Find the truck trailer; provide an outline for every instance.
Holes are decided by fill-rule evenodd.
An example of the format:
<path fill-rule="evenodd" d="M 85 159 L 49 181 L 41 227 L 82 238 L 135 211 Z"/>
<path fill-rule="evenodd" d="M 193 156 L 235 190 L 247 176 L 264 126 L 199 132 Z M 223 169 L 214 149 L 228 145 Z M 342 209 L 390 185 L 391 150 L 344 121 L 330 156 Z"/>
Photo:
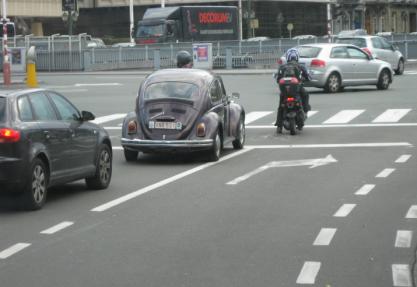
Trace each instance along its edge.
<path fill-rule="evenodd" d="M 196 42 L 209 41 L 238 40 L 239 36 L 238 14 L 237 7 L 231 6 L 174 6 L 176 7 L 150 8 L 146 10 L 142 20 L 138 21 L 135 31 L 135 40 L 137 44 L 146 44 L 172 42 Z"/>

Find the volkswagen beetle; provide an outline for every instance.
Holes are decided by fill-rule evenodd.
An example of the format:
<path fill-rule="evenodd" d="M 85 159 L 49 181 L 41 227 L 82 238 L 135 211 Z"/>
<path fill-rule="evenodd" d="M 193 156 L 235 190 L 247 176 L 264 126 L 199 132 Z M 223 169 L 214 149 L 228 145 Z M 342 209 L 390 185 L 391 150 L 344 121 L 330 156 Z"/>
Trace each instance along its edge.
<path fill-rule="evenodd" d="M 238 92 L 227 96 L 221 77 L 205 70 L 193 69 L 166 69 L 157 71 L 146 77 L 140 86 L 136 102 L 135 112 L 128 113 L 123 122 L 121 143 L 124 150 L 124 154 L 127 161 L 136 161 L 139 152 L 153 153 L 158 152 L 200 151 L 206 152 L 209 161 L 218 161 L 223 147 L 231 142 L 235 149 L 243 148 L 245 137 L 245 112 L 242 106 L 234 102 L 234 98 L 239 98 Z"/>

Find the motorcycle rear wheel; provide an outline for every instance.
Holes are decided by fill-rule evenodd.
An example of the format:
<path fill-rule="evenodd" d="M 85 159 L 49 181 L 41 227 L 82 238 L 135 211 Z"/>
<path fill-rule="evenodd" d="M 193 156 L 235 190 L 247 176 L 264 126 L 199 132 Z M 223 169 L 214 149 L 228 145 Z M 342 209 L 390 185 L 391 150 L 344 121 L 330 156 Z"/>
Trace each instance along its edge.
<path fill-rule="evenodd" d="M 289 127 L 290 133 L 291 135 L 295 135 L 296 133 L 296 127 L 295 120 L 294 118 L 290 118 L 289 121 Z"/>

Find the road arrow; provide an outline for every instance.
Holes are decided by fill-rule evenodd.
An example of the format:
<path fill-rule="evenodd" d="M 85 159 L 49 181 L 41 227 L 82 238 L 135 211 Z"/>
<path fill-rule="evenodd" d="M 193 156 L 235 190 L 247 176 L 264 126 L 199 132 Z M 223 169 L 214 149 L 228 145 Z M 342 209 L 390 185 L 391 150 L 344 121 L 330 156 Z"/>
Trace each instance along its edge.
<path fill-rule="evenodd" d="M 235 185 L 249 178 L 270 168 L 277 167 L 288 167 L 305 166 L 309 166 L 309 168 L 313 168 L 326 165 L 328 164 L 337 162 L 337 160 L 330 154 L 324 158 L 312 159 L 307 159 L 288 161 L 275 161 L 271 162 L 252 171 L 231 181 L 225 184 L 231 185 Z"/>

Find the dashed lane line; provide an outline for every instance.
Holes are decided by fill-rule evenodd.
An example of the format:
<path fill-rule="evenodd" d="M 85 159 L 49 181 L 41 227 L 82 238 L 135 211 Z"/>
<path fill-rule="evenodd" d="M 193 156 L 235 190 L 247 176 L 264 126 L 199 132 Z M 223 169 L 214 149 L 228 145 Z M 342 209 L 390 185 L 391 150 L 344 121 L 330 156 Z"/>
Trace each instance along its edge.
<path fill-rule="evenodd" d="M 398 248 L 410 248 L 411 246 L 413 231 L 409 230 L 398 230 L 396 236 L 395 243 L 395 247 Z"/>
<path fill-rule="evenodd" d="M 0 252 L 0 259 L 6 259 L 11 256 L 30 246 L 32 244 L 28 243 L 18 243 Z"/>
<path fill-rule="evenodd" d="M 123 84 L 119 83 L 77 83 L 73 86 L 77 87 L 81 87 L 94 86 L 92 87 L 99 86 L 120 86 Z"/>
<path fill-rule="evenodd" d="M 349 122 L 364 112 L 366 110 L 342 110 L 324 122 L 322 123 L 327 124 L 344 124 Z"/>
<path fill-rule="evenodd" d="M 316 277 L 319 271 L 321 266 L 321 262 L 310 261 L 306 261 L 303 266 L 300 272 L 296 282 L 298 284 L 314 284 L 316 279 Z"/>
<path fill-rule="evenodd" d="M 409 209 L 406 215 L 406 218 L 409 219 L 413 219 L 417 218 L 417 205 L 412 205 Z"/>
<path fill-rule="evenodd" d="M 404 163 L 408 161 L 411 157 L 411 155 L 407 154 L 406 155 L 402 155 L 394 162 L 397 163 Z"/>
<path fill-rule="evenodd" d="M 387 168 L 383 170 L 382 171 L 374 177 L 379 178 L 384 178 L 388 177 L 391 173 L 395 171 L 395 169 L 393 168 Z"/>
<path fill-rule="evenodd" d="M 375 184 L 366 184 L 365 185 L 364 184 L 361 188 L 354 193 L 357 195 L 367 195 L 371 190 L 375 188 Z"/>
<path fill-rule="evenodd" d="M 385 127 L 413 127 L 417 126 L 417 123 L 383 123 L 381 124 L 375 123 L 371 124 L 333 124 L 331 125 L 327 124 L 309 125 L 305 125 L 304 128 L 354 128 Z M 249 125 L 244 128 L 248 129 L 276 129 L 276 126 L 272 125 Z M 109 127 L 111 129 L 115 127 Z"/>
<path fill-rule="evenodd" d="M 349 215 L 352 210 L 356 207 L 356 204 L 343 204 L 333 216 L 336 217 L 345 217 Z"/>
<path fill-rule="evenodd" d="M 397 122 L 412 110 L 410 109 L 387 109 L 387 110 L 372 121 L 372 122 L 377 123 Z"/>
<path fill-rule="evenodd" d="M 257 112 L 252 112 L 248 113 L 245 117 L 245 124 L 248 124 L 273 113 L 272 111 L 261 111 Z"/>
<path fill-rule="evenodd" d="M 96 124 L 100 124 L 115 120 L 123 118 L 127 115 L 126 114 L 120 113 L 116 114 L 113 114 L 105 116 L 99 117 L 90 122 L 92 122 Z"/>
<path fill-rule="evenodd" d="M 313 244 L 313 245 L 318 246 L 326 246 L 330 244 L 337 230 L 336 228 L 322 228 L 316 238 Z"/>
<path fill-rule="evenodd" d="M 405 287 L 412 286 L 409 265 L 405 264 L 394 264 L 393 263 L 392 268 L 393 286 L 397 287 L 398 286 Z"/>
<path fill-rule="evenodd" d="M 66 221 L 64 221 L 54 226 L 44 230 L 39 233 L 43 234 L 47 234 L 50 235 L 60 231 L 74 224 L 74 222 Z"/>

